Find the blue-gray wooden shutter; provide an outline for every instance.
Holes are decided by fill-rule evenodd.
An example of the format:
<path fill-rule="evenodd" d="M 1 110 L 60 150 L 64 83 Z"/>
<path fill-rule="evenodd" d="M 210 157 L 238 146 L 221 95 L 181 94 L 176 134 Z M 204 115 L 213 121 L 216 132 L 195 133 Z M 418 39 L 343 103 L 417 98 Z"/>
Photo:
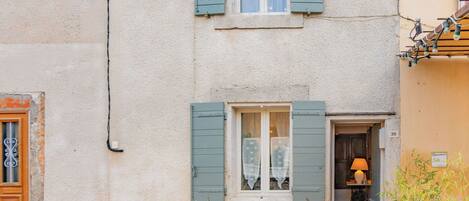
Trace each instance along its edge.
<path fill-rule="evenodd" d="M 324 0 L 291 0 L 291 12 L 294 13 L 309 13 L 307 14 L 314 13 L 322 13 L 324 10 Z"/>
<path fill-rule="evenodd" d="M 224 103 L 220 102 L 216 103 L 193 103 L 191 106 L 191 124 L 192 146 L 192 201 L 224 201 L 224 123 Z"/>
<path fill-rule="evenodd" d="M 207 15 L 224 14 L 225 10 L 225 0 L 195 0 L 195 15 Z"/>
<path fill-rule="evenodd" d="M 325 103 L 322 101 L 298 101 L 293 103 L 292 119 L 293 133 L 293 183 L 292 187 L 293 197 L 293 201 L 325 201 L 325 115 Z"/>
<path fill-rule="evenodd" d="M 371 167 L 370 171 L 371 175 L 371 179 L 373 182 L 369 190 L 370 192 L 370 196 L 371 200 L 374 200 L 379 201 L 380 199 L 380 175 L 381 169 L 380 171 L 381 159 L 381 150 L 379 145 L 380 141 L 380 126 L 379 124 L 375 124 L 372 128 L 371 137 Z"/>

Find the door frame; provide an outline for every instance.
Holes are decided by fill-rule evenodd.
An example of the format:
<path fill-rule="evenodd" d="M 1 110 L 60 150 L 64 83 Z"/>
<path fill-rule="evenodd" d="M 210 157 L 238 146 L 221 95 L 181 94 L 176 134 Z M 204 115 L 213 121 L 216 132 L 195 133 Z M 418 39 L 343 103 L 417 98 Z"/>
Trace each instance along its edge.
<path fill-rule="evenodd" d="M 386 120 L 396 117 L 393 115 L 353 115 L 349 116 L 326 116 L 326 154 L 326 168 L 325 166 L 326 174 L 326 201 L 335 201 L 334 195 L 335 167 L 335 128 L 336 124 L 363 124 L 378 123 L 382 124 L 381 128 L 385 128 Z M 380 167 L 380 174 L 382 179 L 380 179 L 380 189 L 383 189 L 384 185 L 384 181 L 383 177 L 384 173 L 384 168 L 381 168 Z M 385 157 L 383 157 L 383 152 L 382 155 L 380 163 L 381 163 L 381 167 L 385 164 Z M 381 201 L 384 199 L 380 198 Z"/>

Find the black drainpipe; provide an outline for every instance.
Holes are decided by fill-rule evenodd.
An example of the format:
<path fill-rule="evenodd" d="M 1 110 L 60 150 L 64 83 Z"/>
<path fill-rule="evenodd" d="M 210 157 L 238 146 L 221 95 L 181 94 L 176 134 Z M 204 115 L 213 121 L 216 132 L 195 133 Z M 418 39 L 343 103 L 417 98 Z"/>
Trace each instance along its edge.
<path fill-rule="evenodd" d="M 111 100 L 110 79 L 110 55 L 109 51 L 110 31 L 110 0 L 107 0 L 107 32 L 106 45 L 107 65 L 107 83 L 108 99 L 108 103 L 107 124 L 107 142 L 106 140 L 108 150 L 114 152 L 124 152 L 124 150 L 122 149 L 111 148 L 110 138 L 111 128 L 110 129 L 111 115 Z"/>

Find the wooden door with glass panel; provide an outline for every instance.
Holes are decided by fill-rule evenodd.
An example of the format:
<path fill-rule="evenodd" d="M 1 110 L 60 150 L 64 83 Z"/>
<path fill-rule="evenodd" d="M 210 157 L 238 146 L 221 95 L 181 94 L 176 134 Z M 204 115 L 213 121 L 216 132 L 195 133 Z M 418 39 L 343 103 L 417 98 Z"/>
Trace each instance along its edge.
<path fill-rule="evenodd" d="M 1 157 L 2 159 L 0 175 L 1 180 L 0 185 L 0 201 L 28 201 L 28 133 L 28 119 L 27 114 L 0 114 Z"/>

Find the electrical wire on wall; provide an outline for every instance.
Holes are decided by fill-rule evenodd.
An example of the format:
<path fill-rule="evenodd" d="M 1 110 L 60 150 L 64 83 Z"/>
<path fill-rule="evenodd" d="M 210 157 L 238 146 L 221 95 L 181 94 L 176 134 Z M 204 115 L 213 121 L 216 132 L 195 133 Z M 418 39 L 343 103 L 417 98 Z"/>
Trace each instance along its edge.
<path fill-rule="evenodd" d="M 391 17 L 398 17 L 405 20 L 409 21 L 413 23 L 415 23 L 420 19 L 413 19 L 409 17 L 402 15 L 400 11 L 400 0 L 397 0 L 397 13 L 393 14 L 381 15 L 366 15 L 346 16 L 335 16 L 315 15 L 305 15 L 306 18 L 312 18 L 325 20 L 332 21 L 346 22 L 359 21 L 357 22 L 366 21 L 370 21 Z M 426 27 L 434 28 L 436 27 L 426 24 L 422 23 L 420 24 Z"/>
<path fill-rule="evenodd" d="M 111 147 L 110 138 L 111 130 L 110 126 L 111 120 L 111 98 L 110 77 L 110 53 L 109 49 L 110 33 L 110 0 L 107 0 L 107 30 L 106 45 L 107 65 L 107 82 L 108 102 L 107 125 L 107 141 L 106 141 L 108 149 L 113 152 L 122 152 L 125 150 L 121 149 Z"/>
<path fill-rule="evenodd" d="M 415 23 L 417 22 L 417 19 L 413 19 L 409 17 L 405 16 L 402 15 L 400 11 L 400 1 L 402 0 L 397 0 L 397 13 L 399 17 L 408 21 Z M 427 27 L 435 28 L 436 27 L 426 24 L 423 23 L 421 24 Z"/>

